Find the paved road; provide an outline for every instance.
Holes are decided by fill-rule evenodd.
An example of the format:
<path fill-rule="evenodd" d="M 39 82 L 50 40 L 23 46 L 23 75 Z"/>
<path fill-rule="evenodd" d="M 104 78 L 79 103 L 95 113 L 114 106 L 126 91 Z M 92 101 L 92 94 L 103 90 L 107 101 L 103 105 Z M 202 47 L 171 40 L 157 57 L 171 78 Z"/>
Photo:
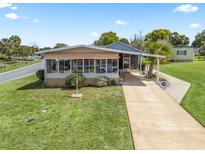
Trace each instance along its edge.
<path fill-rule="evenodd" d="M 139 79 L 139 75 L 132 73 L 134 74 L 127 74 L 123 83 L 123 89 L 125 97 L 131 128 L 133 136 L 134 144 L 136 149 L 205 149 L 205 128 L 203 127 L 165 92 L 165 91 L 153 82 Z"/>
<path fill-rule="evenodd" d="M 0 83 L 6 82 L 7 81 L 14 80 L 14 79 L 22 77 L 28 75 L 36 73 L 36 71 L 43 68 L 43 63 L 41 62 L 30 66 L 28 66 L 18 69 L 17 70 L 6 73 L 0 73 Z"/>

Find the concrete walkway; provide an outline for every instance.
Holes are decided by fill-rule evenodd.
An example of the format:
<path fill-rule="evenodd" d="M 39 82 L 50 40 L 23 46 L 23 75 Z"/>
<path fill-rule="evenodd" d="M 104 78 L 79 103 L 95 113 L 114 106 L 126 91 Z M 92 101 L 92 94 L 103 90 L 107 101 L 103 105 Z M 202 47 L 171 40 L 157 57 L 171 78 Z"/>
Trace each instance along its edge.
<path fill-rule="evenodd" d="M 205 149 L 205 128 L 203 127 L 194 119 L 162 89 L 152 81 L 143 81 L 138 78 L 135 74 L 128 74 L 125 76 L 125 80 L 123 84 L 123 89 L 126 101 L 131 128 L 133 135 L 134 144 L 136 149 Z"/>
<path fill-rule="evenodd" d="M 184 96 L 185 96 L 191 85 L 191 84 L 187 82 L 174 77 L 166 74 L 164 73 L 160 73 L 162 77 L 164 77 L 168 80 L 169 84 L 169 86 L 164 89 L 167 94 L 173 98 L 179 105 L 182 100 Z"/>

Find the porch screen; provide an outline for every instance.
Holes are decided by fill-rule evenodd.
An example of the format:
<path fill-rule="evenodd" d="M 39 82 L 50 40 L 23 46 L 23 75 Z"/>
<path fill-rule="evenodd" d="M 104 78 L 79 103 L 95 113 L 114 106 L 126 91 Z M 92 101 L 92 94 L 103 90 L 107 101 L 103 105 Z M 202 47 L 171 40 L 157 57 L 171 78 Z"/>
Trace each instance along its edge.
<path fill-rule="evenodd" d="M 117 73 L 117 59 L 107 59 L 107 73 Z"/>
<path fill-rule="evenodd" d="M 66 73 L 70 72 L 70 60 L 59 60 L 59 73 Z"/>
<path fill-rule="evenodd" d="M 64 66 L 65 73 L 70 72 L 70 67 L 71 69 L 70 64 L 70 60 L 65 60 L 65 68 Z"/>
<path fill-rule="evenodd" d="M 64 60 L 59 60 L 59 73 L 64 73 Z"/>
<path fill-rule="evenodd" d="M 84 59 L 84 73 L 94 73 L 94 59 Z"/>
<path fill-rule="evenodd" d="M 83 59 L 73 59 L 72 62 L 72 73 L 83 73 Z"/>
<path fill-rule="evenodd" d="M 96 73 L 106 73 L 106 59 L 96 59 Z"/>
<path fill-rule="evenodd" d="M 46 62 L 47 73 L 57 73 L 57 64 L 58 64 L 56 59 L 47 59 Z"/>

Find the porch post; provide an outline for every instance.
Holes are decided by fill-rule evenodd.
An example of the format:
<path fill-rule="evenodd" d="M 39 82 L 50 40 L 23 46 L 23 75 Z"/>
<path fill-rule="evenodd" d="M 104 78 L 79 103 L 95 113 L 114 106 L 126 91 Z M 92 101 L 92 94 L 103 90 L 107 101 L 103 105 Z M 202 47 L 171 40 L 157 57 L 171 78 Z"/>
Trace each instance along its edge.
<path fill-rule="evenodd" d="M 141 54 L 140 57 L 140 73 L 142 73 L 142 63 Z"/>
<path fill-rule="evenodd" d="M 147 55 L 146 62 L 146 72 L 147 70 L 146 74 L 147 80 L 148 78 L 148 57 Z"/>
<path fill-rule="evenodd" d="M 46 82 L 46 78 L 47 70 L 47 59 L 43 59 L 44 71 L 44 84 Z"/>
<path fill-rule="evenodd" d="M 161 59 L 157 58 L 157 83 L 159 83 L 159 79 L 160 67 L 159 60 Z"/>

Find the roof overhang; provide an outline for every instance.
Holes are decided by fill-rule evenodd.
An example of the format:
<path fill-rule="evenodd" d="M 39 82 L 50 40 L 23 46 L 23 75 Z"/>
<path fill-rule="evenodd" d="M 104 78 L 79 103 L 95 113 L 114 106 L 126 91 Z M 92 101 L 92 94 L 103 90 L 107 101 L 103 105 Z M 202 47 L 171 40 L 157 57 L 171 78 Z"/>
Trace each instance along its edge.
<path fill-rule="evenodd" d="M 85 48 L 99 50 L 107 52 L 123 53 L 126 54 L 137 55 L 149 57 L 161 58 L 165 58 L 166 57 L 162 55 L 148 54 L 150 53 L 138 52 L 129 51 L 119 50 L 106 48 L 93 46 L 85 45 L 75 45 L 77 46 L 73 46 L 62 48 L 60 48 L 48 50 L 36 52 L 36 54 L 42 54 L 54 52 L 65 52 L 66 50 L 80 48 Z"/>

